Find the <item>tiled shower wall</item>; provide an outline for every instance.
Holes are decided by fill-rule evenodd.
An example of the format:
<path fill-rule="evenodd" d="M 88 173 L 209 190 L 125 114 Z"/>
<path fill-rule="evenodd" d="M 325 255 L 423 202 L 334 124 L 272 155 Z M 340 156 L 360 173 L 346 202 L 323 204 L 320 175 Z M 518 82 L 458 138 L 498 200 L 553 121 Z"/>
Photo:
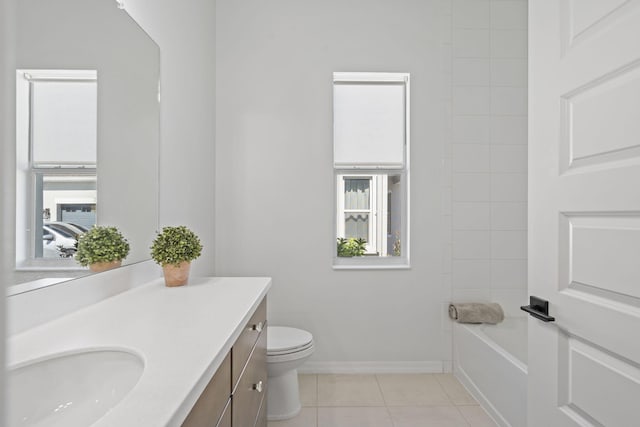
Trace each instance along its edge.
<path fill-rule="evenodd" d="M 443 230 L 444 234 L 443 281 L 450 299 L 456 301 L 494 301 L 501 304 L 507 315 L 520 315 L 519 306 L 526 302 L 527 250 L 527 0 L 444 0 L 443 51 L 447 81 L 451 81 L 450 93 L 444 95 L 450 114 L 444 149 L 443 168 Z M 450 323 L 443 318 L 443 336 L 450 340 Z M 443 300 L 443 317 L 448 302 Z M 451 349 L 446 340 L 444 348 Z"/>

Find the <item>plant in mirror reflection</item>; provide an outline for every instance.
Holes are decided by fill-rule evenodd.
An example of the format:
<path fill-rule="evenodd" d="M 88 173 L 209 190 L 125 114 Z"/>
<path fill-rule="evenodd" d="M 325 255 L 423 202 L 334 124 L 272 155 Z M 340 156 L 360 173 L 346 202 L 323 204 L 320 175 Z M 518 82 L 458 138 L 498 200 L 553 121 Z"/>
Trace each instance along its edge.
<path fill-rule="evenodd" d="M 88 231 L 80 235 L 77 244 L 76 261 L 84 266 L 96 263 L 119 261 L 127 257 L 130 247 L 128 242 L 117 228 L 113 226 L 94 226 Z"/>

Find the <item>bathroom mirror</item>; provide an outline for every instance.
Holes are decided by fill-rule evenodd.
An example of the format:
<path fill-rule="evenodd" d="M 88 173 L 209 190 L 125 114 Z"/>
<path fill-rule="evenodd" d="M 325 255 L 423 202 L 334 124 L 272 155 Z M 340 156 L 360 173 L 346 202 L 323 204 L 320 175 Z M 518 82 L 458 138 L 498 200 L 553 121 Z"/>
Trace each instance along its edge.
<path fill-rule="evenodd" d="M 158 170 L 160 111 L 159 95 L 160 53 L 158 46 L 121 6 L 121 2 L 110 0 L 21 0 L 17 2 L 16 71 L 16 232 L 14 284 L 29 282 L 28 290 L 88 274 L 69 254 L 43 255 L 43 250 L 57 235 L 52 231 L 44 233 L 43 228 L 57 226 L 56 232 L 69 231 L 69 223 L 81 227 L 93 223 L 118 227 L 130 244 L 130 251 L 123 265 L 150 259 L 149 248 L 158 226 Z M 69 110 L 71 104 L 78 104 L 70 93 L 88 94 L 75 115 L 76 123 L 61 137 L 54 137 L 58 130 L 42 124 L 49 111 Z M 88 144 L 70 143 L 74 135 L 91 140 Z M 40 106 L 48 95 L 54 108 Z M 58 115 L 50 123 L 63 122 Z M 73 253 L 72 243 L 63 249 Z"/>

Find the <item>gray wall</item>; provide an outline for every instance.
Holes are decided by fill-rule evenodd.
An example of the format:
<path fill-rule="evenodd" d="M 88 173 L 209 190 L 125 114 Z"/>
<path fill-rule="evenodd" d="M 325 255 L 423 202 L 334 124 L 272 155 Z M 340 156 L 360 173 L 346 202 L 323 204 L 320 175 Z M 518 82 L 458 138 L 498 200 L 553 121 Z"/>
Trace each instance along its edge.
<path fill-rule="evenodd" d="M 215 225 L 214 207 L 215 151 L 215 2 L 208 0 L 193 0 L 186 2 L 166 0 L 151 1 L 137 0 L 125 0 L 125 8 L 141 25 L 159 45 L 161 50 L 161 81 L 162 89 L 160 167 L 160 225 L 187 225 L 200 237 L 204 248 L 201 257 L 192 264 L 192 275 L 214 275 Z"/>
<path fill-rule="evenodd" d="M 433 0 L 372 1 L 368 0 L 305 2 L 295 0 L 257 1 L 218 0 L 216 13 L 217 113 L 216 146 L 216 269 L 217 275 L 266 275 L 275 278 L 269 297 L 269 322 L 304 328 L 313 333 L 318 346 L 309 366 L 322 367 L 329 362 L 369 361 L 374 363 L 441 361 L 444 356 L 440 303 L 445 294 L 441 286 L 441 233 L 440 229 L 442 136 L 445 105 L 441 98 L 445 82 L 441 67 L 441 1 Z M 332 256 L 335 246 L 333 225 L 332 114 L 332 75 L 334 71 L 411 72 L 411 270 L 333 271 Z"/>

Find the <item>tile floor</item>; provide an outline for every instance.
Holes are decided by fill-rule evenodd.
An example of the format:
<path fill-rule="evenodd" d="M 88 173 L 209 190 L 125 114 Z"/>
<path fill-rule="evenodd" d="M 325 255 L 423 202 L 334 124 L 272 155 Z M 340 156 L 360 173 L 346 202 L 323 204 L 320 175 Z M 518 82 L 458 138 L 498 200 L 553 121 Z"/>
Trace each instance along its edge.
<path fill-rule="evenodd" d="M 451 374 L 392 374 L 370 375 L 326 375 L 300 375 L 299 380 L 302 409 L 300 414 L 292 420 L 268 422 L 268 427 L 496 427 L 495 423 Z"/>

